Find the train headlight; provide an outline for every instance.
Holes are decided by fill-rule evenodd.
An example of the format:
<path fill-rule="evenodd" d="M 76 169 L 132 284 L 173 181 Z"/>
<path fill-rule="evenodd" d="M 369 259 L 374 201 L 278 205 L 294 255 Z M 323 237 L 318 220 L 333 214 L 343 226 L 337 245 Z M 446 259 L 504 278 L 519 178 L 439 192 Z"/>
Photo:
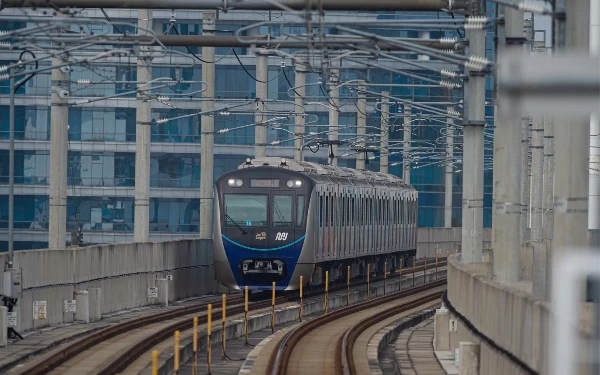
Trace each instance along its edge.
<path fill-rule="evenodd" d="M 302 187 L 302 181 L 300 180 L 289 180 L 286 182 L 286 186 L 289 188 L 298 188 Z"/>
<path fill-rule="evenodd" d="M 233 187 L 241 187 L 243 184 L 243 180 L 239 179 L 229 179 L 227 182 L 228 186 Z"/>

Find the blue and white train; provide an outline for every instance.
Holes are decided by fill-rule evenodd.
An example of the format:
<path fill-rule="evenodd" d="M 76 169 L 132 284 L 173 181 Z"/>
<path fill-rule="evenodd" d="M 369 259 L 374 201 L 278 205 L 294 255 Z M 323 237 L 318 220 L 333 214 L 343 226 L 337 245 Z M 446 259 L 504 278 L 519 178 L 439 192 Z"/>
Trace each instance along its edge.
<path fill-rule="evenodd" d="M 329 270 L 330 280 L 346 276 L 347 266 L 351 266 L 352 276 L 363 274 L 367 262 L 373 265 L 371 269 L 381 271 L 385 261 L 392 270 L 405 258 L 411 257 L 416 252 L 417 192 L 396 176 L 375 172 L 266 157 L 247 161 L 236 170 L 222 175 L 215 182 L 215 237 L 213 250 L 215 271 L 219 280 L 226 286 L 233 289 L 270 290 L 274 281 L 279 291 L 299 289 L 300 275 L 306 283 L 320 284 L 324 270 Z"/>

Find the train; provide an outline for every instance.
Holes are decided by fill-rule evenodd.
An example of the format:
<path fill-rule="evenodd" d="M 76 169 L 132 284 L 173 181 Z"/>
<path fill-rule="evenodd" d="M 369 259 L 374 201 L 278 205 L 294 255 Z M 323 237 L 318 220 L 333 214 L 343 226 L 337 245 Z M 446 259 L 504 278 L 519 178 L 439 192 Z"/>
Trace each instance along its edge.
<path fill-rule="evenodd" d="M 348 277 L 348 268 L 352 278 L 365 273 L 365 268 L 380 274 L 385 264 L 392 271 L 416 253 L 418 193 L 415 189 L 396 176 L 384 173 L 268 157 L 248 159 L 236 170 L 222 174 L 215 182 L 213 261 L 217 279 L 229 289 L 270 290 L 274 282 L 276 291 L 298 290 L 302 275 L 304 284 L 315 285 L 323 282 L 325 271 L 329 271 L 329 281 Z"/>

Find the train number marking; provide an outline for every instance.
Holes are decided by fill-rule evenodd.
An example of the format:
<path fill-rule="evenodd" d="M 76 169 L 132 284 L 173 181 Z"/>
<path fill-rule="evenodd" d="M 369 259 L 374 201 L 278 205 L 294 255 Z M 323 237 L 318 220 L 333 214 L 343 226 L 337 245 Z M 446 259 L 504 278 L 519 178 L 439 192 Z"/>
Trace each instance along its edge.
<path fill-rule="evenodd" d="M 288 233 L 286 232 L 278 232 L 275 238 L 276 241 L 285 241 L 287 239 L 288 235 Z"/>

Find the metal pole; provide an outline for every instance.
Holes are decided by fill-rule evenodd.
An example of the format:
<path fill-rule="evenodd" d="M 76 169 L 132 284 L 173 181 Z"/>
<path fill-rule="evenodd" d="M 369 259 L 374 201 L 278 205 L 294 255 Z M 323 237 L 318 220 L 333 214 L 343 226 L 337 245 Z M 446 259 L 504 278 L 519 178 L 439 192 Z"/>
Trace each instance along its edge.
<path fill-rule="evenodd" d="M 542 218 L 543 174 L 543 148 L 544 122 L 543 118 L 535 117 L 533 122 L 533 126 L 531 130 L 532 136 L 531 148 L 532 158 L 531 173 L 532 177 L 531 182 L 531 214 L 532 220 L 530 237 L 532 241 L 541 241 L 543 237 L 542 226 Z"/>
<path fill-rule="evenodd" d="M 69 92 L 69 69 L 64 67 L 57 69 L 53 69 L 51 77 L 52 81 L 51 94 L 51 127 L 50 172 L 49 221 L 49 243 L 48 245 L 50 249 L 63 249 L 66 245 L 66 207 L 67 201 L 66 197 L 67 187 L 67 162 L 68 112 L 68 95 L 63 94 Z M 58 65 L 67 62 L 60 58 L 56 57 L 52 59 L 52 65 Z"/>
<path fill-rule="evenodd" d="M 494 188 L 493 192 L 494 206 L 492 245 L 493 251 L 493 271 L 499 281 L 517 281 L 519 273 L 519 263 L 521 240 L 521 183 L 523 176 L 521 168 L 522 152 L 527 153 L 527 148 L 523 149 L 523 123 L 522 114 L 517 111 L 511 110 L 511 106 L 507 98 L 499 97 L 497 108 L 495 108 L 495 120 L 496 128 L 494 138 Z M 505 22 L 504 31 L 499 25 L 499 48 L 498 55 L 521 49 L 524 37 L 523 12 L 504 6 L 499 6 L 499 10 L 505 14 Z M 506 44 L 508 38 L 521 43 L 515 44 Z"/>
<path fill-rule="evenodd" d="M 600 230 L 600 110 L 598 110 L 591 115 L 590 124 L 590 154 L 589 207 L 589 215 L 588 219 L 589 229 L 596 230 Z M 590 4 L 591 23 L 590 28 L 590 55 L 595 56 L 600 56 L 600 5 L 597 1 Z M 600 323 L 596 325 L 600 331 Z"/>
<path fill-rule="evenodd" d="M 447 132 L 446 137 L 446 159 L 449 161 L 445 168 L 445 212 L 444 225 L 447 229 L 452 227 L 452 217 L 453 195 L 453 165 L 450 163 L 453 159 L 453 144 L 454 122 L 454 118 L 448 118 Z M 453 110 L 453 106 L 449 106 L 447 110 Z"/>
<path fill-rule="evenodd" d="M 330 107 L 329 110 L 329 133 L 328 140 L 336 143 L 339 139 L 339 132 L 338 128 L 339 122 L 339 109 L 338 111 L 339 103 L 339 69 L 331 69 L 330 74 L 330 82 L 332 85 L 329 94 Z M 332 143 L 330 146 L 331 153 L 328 159 L 329 164 L 333 166 L 338 166 L 337 156 L 338 158 L 338 145 Z"/>
<path fill-rule="evenodd" d="M 388 91 L 382 91 L 381 116 L 381 130 L 380 153 L 380 172 L 384 173 L 388 173 L 388 169 L 389 159 L 388 155 L 389 153 L 388 145 L 389 133 L 389 98 L 385 97 L 390 95 Z"/>
<path fill-rule="evenodd" d="M 15 80 L 12 76 L 9 83 L 10 89 L 10 96 L 9 119 L 9 191 L 8 236 L 8 254 L 9 256 L 8 261 L 12 263 L 14 254 L 14 175 L 14 166 L 15 162 L 14 151 L 14 138 L 15 116 Z"/>
<path fill-rule="evenodd" d="M 268 56 L 257 51 L 256 54 L 256 101 L 255 123 L 260 123 L 267 120 L 267 108 L 265 100 L 268 94 Z M 265 125 L 260 124 L 255 127 L 255 157 L 257 158 L 266 156 L 267 129 Z"/>
<path fill-rule="evenodd" d="M 305 128 L 304 126 L 305 120 L 303 115 L 304 111 L 303 103 L 306 89 L 305 87 L 306 79 L 306 67 L 300 63 L 296 63 L 295 68 L 295 111 L 296 115 L 294 119 L 295 123 L 294 132 L 295 136 L 294 145 L 294 161 L 303 161 L 303 153 L 302 146 L 304 142 L 303 136 L 305 132 Z"/>
<path fill-rule="evenodd" d="M 543 205 L 544 209 L 543 216 L 543 238 L 546 240 L 552 240 L 553 236 L 554 216 L 554 139 L 554 119 L 546 119 L 544 137 L 544 169 L 543 173 L 544 179 L 544 200 Z"/>
<path fill-rule="evenodd" d="M 135 207 L 134 230 L 134 242 L 149 242 L 149 202 L 151 135 L 151 101 L 147 100 L 146 94 L 141 91 L 138 91 L 136 103 L 136 142 L 135 165 Z M 137 73 L 138 89 L 146 88 L 144 84 L 152 79 L 152 67 L 151 56 L 143 56 L 137 58 Z M 152 10 L 138 9 L 138 25 L 148 29 L 152 29 Z M 145 50 L 149 55 L 151 50 L 147 47 L 140 47 L 141 50 Z M 141 34 L 146 33 L 140 28 L 139 33 Z"/>
<path fill-rule="evenodd" d="M 366 133 L 366 95 L 363 90 L 366 90 L 365 82 L 360 82 L 362 83 L 358 86 L 357 107 L 357 137 L 359 137 L 359 148 L 366 147 L 366 141 L 365 137 Z M 363 170 L 367 167 L 365 166 L 366 156 L 364 152 L 358 152 L 357 156 L 356 165 L 356 170 Z"/>
<path fill-rule="evenodd" d="M 410 184 L 410 161 L 411 139 L 412 135 L 411 118 L 412 109 L 410 104 L 404 104 L 404 123 L 403 156 L 403 180 L 406 184 Z"/>
<path fill-rule="evenodd" d="M 529 140 L 530 134 L 529 117 L 523 117 L 521 121 L 521 127 L 522 131 L 521 140 L 521 194 L 520 192 L 521 200 L 520 233 L 520 244 L 525 242 L 530 238 L 527 234 L 529 209 L 529 201 L 530 197 L 529 194 L 530 190 L 529 167 Z"/>
<path fill-rule="evenodd" d="M 462 242 L 462 260 L 468 263 L 482 261 L 483 203 L 484 157 L 485 94 L 485 73 L 474 71 L 469 71 L 468 87 L 466 91 L 466 115 L 463 123 L 464 127 L 463 158 L 463 205 Z M 485 56 L 485 30 L 468 30 L 467 35 L 469 42 L 469 51 L 471 56 Z"/>
<path fill-rule="evenodd" d="M 214 202 L 213 193 L 214 167 L 214 116 L 210 115 L 204 115 L 200 116 L 201 126 L 201 170 L 200 193 L 200 239 L 212 239 Z M 203 98 L 214 98 L 215 86 L 215 47 L 202 47 L 202 59 L 207 62 L 202 62 L 202 81 L 206 83 L 206 89 L 202 94 Z M 215 28 L 215 13 L 204 13 L 202 26 L 204 35 L 213 35 Z M 214 106 L 214 100 L 203 100 L 201 103 L 201 112 L 213 110 Z"/>

